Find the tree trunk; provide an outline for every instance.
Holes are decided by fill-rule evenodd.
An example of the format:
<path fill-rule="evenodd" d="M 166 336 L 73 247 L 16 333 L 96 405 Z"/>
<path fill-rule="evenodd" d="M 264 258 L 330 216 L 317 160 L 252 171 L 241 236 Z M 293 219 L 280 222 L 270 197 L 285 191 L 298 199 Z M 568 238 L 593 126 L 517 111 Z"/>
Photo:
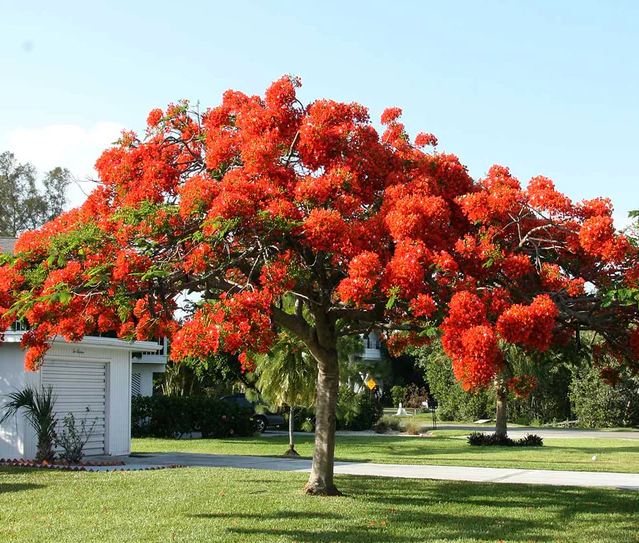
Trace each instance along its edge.
<path fill-rule="evenodd" d="M 305 488 L 306 493 L 324 495 L 340 495 L 333 481 L 336 419 L 336 408 L 339 385 L 339 366 L 337 354 L 337 349 L 324 352 L 322 356 L 315 356 L 318 360 L 318 373 L 316 407 L 315 443 L 312 468 L 308 483 Z"/>
<path fill-rule="evenodd" d="M 495 379 L 496 403 L 496 421 L 495 434 L 500 437 L 507 437 L 507 389 L 504 377 L 500 376 Z"/>
<path fill-rule="evenodd" d="M 46 461 L 50 463 L 54 462 L 55 458 L 55 454 L 54 450 L 51 436 L 46 433 L 42 433 L 44 434 L 38 435 L 38 442 L 36 456 L 35 460 L 41 463 Z"/>
<path fill-rule="evenodd" d="M 296 450 L 295 452 L 294 441 L 294 409 L 296 408 L 291 404 L 289 412 L 289 448 L 284 454 L 285 456 L 300 457 Z"/>

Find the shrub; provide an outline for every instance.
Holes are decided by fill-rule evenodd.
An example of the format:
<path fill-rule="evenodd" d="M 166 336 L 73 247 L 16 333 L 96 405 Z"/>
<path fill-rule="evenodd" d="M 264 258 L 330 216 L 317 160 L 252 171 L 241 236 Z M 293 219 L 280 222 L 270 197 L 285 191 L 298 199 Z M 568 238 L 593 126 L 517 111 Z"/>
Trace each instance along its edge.
<path fill-rule="evenodd" d="M 410 420 L 406 423 L 404 431 L 408 434 L 411 435 L 419 435 L 421 431 L 422 425 L 416 421 Z"/>
<path fill-rule="evenodd" d="M 244 436 L 252 435 L 255 431 L 251 410 L 242 409 L 237 406 L 218 399 L 204 396 L 180 396 L 174 397 L 157 395 L 150 397 L 137 396 L 132 398 L 132 437 L 145 437 L 178 438 L 193 432 L 201 432 L 204 438 L 219 438 L 233 435 Z"/>
<path fill-rule="evenodd" d="M 540 436 L 529 434 L 522 438 L 515 441 L 507 436 L 499 436 L 494 433 L 488 434 L 480 432 L 471 432 L 467 439 L 468 444 L 472 446 L 543 446 L 543 441 Z"/>
<path fill-rule="evenodd" d="M 481 390 L 475 393 L 466 392 L 454 376 L 450 359 L 441 352 L 437 351 L 430 352 L 424 351 L 426 358 L 420 358 L 420 363 L 426 368 L 426 378 L 432 395 L 438 402 L 438 408 L 437 412 L 439 420 L 476 420 L 482 418 L 487 418 L 494 413 L 495 400 L 493 391 Z"/>
<path fill-rule="evenodd" d="M 517 445 L 522 446 L 543 446 L 543 440 L 540 436 L 533 434 L 528 434 L 523 438 L 517 440 Z"/>
<path fill-rule="evenodd" d="M 507 436 L 499 436 L 496 434 L 487 434 L 480 432 L 472 432 L 468 437 L 468 444 L 474 446 L 492 446 L 496 445 L 503 446 L 514 446 L 516 442 Z"/>
<path fill-rule="evenodd" d="M 603 381 L 597 368 L 588 366 L 576 373 L 570 385 L 570 392 L 569 397 L 580 426 L 591 428 L 614 427 L 635 426 L 639 425 L 639 385 L 636 379 L 622 376 L 618 384 L 613 387 Z"/>
<path fill-rule="evenodd" d="M 427 390 L 425 387 L 419 388 L 416 384 L 412 383 L 404 387 L 403 404 L 404 407 L 421 409 L 423 407 L 423 403 L 429 401 L 429 395 Z"/>
<path fill-rule="evenodd" d="M 348 388 L 344 387 L 339 390 L 337 410 L 337 429 L 353 430 L 357 431 L 362 430 L 371 430 L 376 421 L 380 419 L 383 413 L 383 409 L 376 395 L 365 391 L 358 393 L 353 392 Z"/>
<path fill-rule="evenodd" d="M 300 431 L 304 432 L 308 432 L 310 433 L 314 431 L 315 427 L 314 419 L 308 418 L 306 418 L 302 423 L 300 426 Z"/>
<path fill-rule="evenodd" d="M 399 407 L 399 402 L 403 402 L 404 394 L 404 386 L 396 385 L 391 388 L 390 393 L 392 398 L 393 406 L 395 407 Z"/>
<path fill-rule="evenodd" d="M 402 420 L 400 417 L 393 415 L 384 415 L 379 421 L 382 422 L 391 430 L 396 431 L 400 431 L 402 428 Z"/>
<path fill-rule="evenodd" d="M 294 431 L 313 432 L 315 424 L 315 412 L 313 408 L 303 407 L 296 407 L 294 411 Z M 282 414 L 287 424 L 287 429 L 290 415 L 290 410 L 288 409 Z"/>
<path fill-rule="evenodd" d="M 60 460 L 74 464 L 81 462 L 84 455 L 84 448 L 93 433 L 97 420 L 96 418 L 88 429 L 87 426 L 87 417 L 90 410 L 87 406 L 87 414 L 80 423 L 79 427 L 76 426 L 76 422 L 73 413 L 68 413 L 63 419 L 63 428 L 54 438 L 55 445 L 63 449 L 59 456 Z"/>
<path fill-rule="evenodd" d="M 376 433 L 381 434 L 388 432 L 389 428 L 388 424 L 387 424 L 383 418 L 379 420 L 374 424 L 373 429 Z"/>

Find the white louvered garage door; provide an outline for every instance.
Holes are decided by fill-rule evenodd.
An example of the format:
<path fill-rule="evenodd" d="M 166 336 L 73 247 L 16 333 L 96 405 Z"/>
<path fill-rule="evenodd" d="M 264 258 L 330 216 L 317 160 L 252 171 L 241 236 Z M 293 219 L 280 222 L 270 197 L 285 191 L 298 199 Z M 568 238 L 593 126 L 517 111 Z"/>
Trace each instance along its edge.
<path fill-rule="evenodd" d="M 78 430 L 81 422 L 86 416 L 88 429 L 96 422 L 93 432 L 84 450 L 86 456 L 104 454 L 105 448 L 106 377 L 106 364 L 97 362 L 47 360 L 42 367 L 42 385 L 47 386 L 52 385 L 56 396 L 55 410 L 58 418 L 58 433 L 62 427 L 63 418 L 70 412 L 74 415 Z M 86 407 L 90 409 L 87 413 Z"/>

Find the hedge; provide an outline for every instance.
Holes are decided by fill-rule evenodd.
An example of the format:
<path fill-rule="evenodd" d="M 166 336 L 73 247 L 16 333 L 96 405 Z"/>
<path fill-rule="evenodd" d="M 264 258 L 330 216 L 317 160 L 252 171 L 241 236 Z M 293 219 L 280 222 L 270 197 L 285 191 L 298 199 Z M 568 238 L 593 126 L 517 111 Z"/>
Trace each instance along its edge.
<path fill-rule="evenodd" d="M 253 412 L 215 398 L 203 396 L 168 396 L 158 395 L 149 397 L 138 396 L 132 397 L 132 437 L 139 437 L 179 438 L 193 432 L 201 432 L 203 438 L 219 438 L 233 436 L 251 436 L 256 430 L 253 419 Z"/>

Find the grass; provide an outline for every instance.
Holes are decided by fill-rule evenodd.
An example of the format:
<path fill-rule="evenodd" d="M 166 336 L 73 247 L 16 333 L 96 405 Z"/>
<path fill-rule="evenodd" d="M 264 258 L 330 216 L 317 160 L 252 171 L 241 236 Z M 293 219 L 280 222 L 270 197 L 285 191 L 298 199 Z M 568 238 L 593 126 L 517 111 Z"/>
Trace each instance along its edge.
<path fill-rule="evenodd" d="M 639 542 L 636 516 L 639 511 L 639 492 L 618 490 L 487 484 L 338 476 L 336 482 L 347 496 L 326 498 L 307 496 L 301 493 L 307 475 L 295 473 L 207 468 L 174 469 L 155 471 L 103 473 L 58 472 L 11 468 L 0 468 L 0 541 L 76 543 L 98 541 L 103 543 L 172 542 L 368 542 L 372 543 L 421 542 L 589 542 Z"/>
<path fill-rule="evenodd" d="M 470 447 L 461 436 L 463 431 L 436 431 L 436 437 L 363 436 L 337 435 L 336 460 L 387 463 L 446 465 L 457 466 L 588 471 L 605 471 L 625 473 L 639 473 L 639 440 L 592 438 L 573 439 L 553 438 L 544 439 L 544 447 L 521 448 L 517 447 Z M 260 436 L 248 438 L 191 440 L 133 439 L 132 446 L 134 452 L 183 452 L 267 456 L 279 456 L 287 449 L 288 436 L 265 437 Z M 313 449 L 313 436 L 297 436 L 296 449 L 302 457 L 311 458 Z M 591 460 L 596 455 L 597 461 Z"/>

